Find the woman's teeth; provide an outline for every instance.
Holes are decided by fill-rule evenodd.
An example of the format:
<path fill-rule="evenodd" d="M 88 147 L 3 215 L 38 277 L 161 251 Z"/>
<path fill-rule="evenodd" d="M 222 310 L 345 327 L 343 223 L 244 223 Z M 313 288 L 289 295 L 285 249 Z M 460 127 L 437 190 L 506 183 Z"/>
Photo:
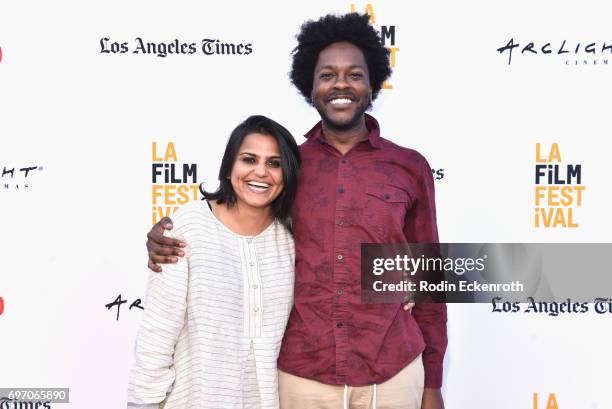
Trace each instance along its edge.
<path fill-rule="evenodd" d="M 267 190 L 270 186 L 269 184 L 261 182 L 250 181 L 246 183 L 250 188 L 256 191 L 263 191 Z"/>

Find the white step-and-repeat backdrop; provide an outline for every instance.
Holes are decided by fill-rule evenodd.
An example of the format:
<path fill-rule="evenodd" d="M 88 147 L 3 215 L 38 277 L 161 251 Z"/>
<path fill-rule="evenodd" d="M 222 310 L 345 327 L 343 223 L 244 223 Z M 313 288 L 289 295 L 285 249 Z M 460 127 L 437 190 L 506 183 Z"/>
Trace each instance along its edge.
<path fill-rule="evenodd" d="M 154 221 L 198 196 L 198 183 L 214 189 L 220 160 L 230 130 L 249 114 L 264 114 L 286 125 L 299 141 L 319 117 L 289 83 L 290 56 L 300 24 L 328 13 L 368 12 L 391 50 L 394 73 L 373 107 L 384 137 L 422 152 L 430 161 L 436 186 L 440 239 L 445 242 L 610 242 L 612 237 L 611 199 L 609 173 L 612 79 L 612 5 L 603 1 L 562 2 L 516 0 L 508 3 L 477 0 L 430 2 L 376 1 L 372 3 L 340 1 L 265 2 L 109 1 L 87 2 L 65 1 L 1 2 L 0 12 L 0 387 L 70 387 L 70 403 L 52 406 L 95 409 L 124 407 L 135 333 L 142 317 L 147 277 L 145 235 Z M 447 408 L 612 409 L 610 389 L 612 313 L 556 314 L 495 313 L 489 304 L 449 305 L 449 338 L 443 389 Z M 535 165 L 581 165 L 581 181 L 574 178 L 564 199 L 536 190 Z M 163 169 L 174 169 L 174 176 L 166 178 Z M 612 288 L 604 288 L 601 296 L 612 296 Z M 163 171 L 154 176 L 155 163 Z"/>

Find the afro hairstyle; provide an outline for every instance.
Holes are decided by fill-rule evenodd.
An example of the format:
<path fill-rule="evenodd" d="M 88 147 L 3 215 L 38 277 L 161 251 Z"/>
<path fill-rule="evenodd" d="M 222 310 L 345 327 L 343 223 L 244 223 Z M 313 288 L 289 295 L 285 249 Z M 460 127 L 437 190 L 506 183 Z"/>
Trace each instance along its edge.
<path fill-rule="evenodd" d="M 312 104 L 311 93 L 313 87 L 314 71 L 320 52 L 332 43 L 341 42 L 348 42 L 359 48 L 363 53 L 368 67 L 370 84 L 372 88 L 372 101 L 376 98 L 384 82 L 391 75 L 390 58 L 389 60 L 390 51 L 384 47 L 380 35 L 369 23 L 369 18 L 367 14 L 350 13 L 338 16 L 330 14 L 322 17 L 316 21 L 310 20 L 303 24 L 297 37 L 298 44 L 293 51 L 293 60 L 290 75 L 290 80 L 310 104 Z"/>

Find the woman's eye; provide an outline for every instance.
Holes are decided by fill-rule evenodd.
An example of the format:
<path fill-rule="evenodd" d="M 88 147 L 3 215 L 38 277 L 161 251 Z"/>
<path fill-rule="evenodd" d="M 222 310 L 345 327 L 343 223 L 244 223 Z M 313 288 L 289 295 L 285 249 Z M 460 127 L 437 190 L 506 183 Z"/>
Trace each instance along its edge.
<path fill-rule="evenodd" d="M 255 159 L 251 157 L 243 157 L 243 162 L 249 164 L 253 164 L 255 163 Z"/>
<path fill-rule="evenodd" d="M 268 162 L 268 165 L 272 168 L 279 168 L 281 167 L 281 163 L 280 160 L 272 160 Z"/>

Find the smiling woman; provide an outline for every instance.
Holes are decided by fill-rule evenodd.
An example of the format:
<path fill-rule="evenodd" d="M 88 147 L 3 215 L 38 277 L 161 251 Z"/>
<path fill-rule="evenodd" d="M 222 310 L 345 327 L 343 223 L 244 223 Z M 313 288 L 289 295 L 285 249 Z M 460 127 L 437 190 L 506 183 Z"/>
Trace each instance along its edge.
<path fill-rule="evenodd" d="M 247 210 L 256 211 L 262 208 L 268 208 L 269 217 L 273 216 L 269 207 L 272 202 L 277 198 L 283 189 L 283 174 L 278 144 L 272 136 L 259 133 L 251 133 L 245 137 L 241 145 L 237 159 L 234 163 L 230 176 L 230 180 L 236 196 L 236 210 Z"/>
<path fill-rule="evenodd" d="M 226 205 L 226 210 L 239 212 L 252 211 L 256 208 L 267 208 L 286 228 L 290 229 L 289 214 L 296 193 L 300 162 L 299 148 L 288 130 L 276 122 L 263 116 L 251 116 L 233 130 L 228 141 L 219 172 L 220 185 L 215 192 L 206 192 L 201 185 L 200 190 L 206 200 Z"/>
<path fill-rule="evenodd" d="M 188 203 L 174 216 L 174 229 L 165 235 L 185 242 L 184 257 L 176 264 L 164 265 L 161 273 L 153 273 L 150 278 L 143 321 L 137 337 L 135 362 L 130 379 L 128 398 L 128 409 L 175 409 L 188 407 L 273 409 L 279 406 L 278 385 L 276 364 L 283 334 L 293 303 L 294 263 L 294 242 L 289 229 L 289 211 L 295 196 L 300 162 L 298 147 L 290 133 L 279 124 L 263 116 L 252 116 L 234 129 L 227 144 L 219 173 L 220 187 L 211 194 L 201 189 L 206 200 Z"/>

